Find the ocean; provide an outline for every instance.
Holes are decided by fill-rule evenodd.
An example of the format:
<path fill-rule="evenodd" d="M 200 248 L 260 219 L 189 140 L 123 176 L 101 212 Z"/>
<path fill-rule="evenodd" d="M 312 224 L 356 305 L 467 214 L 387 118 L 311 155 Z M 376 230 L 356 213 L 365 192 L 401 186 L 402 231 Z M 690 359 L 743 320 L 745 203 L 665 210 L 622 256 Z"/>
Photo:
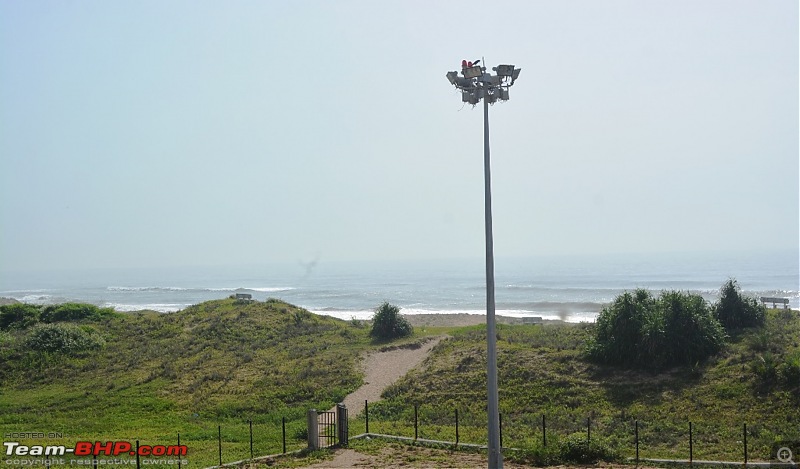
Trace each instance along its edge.
<path fill-rule="evenodd" d="M 369 319 L 378 305 L 385 301 L 400 306 L 403 314 L 422 314 L 485 313 L 485 268 L 482 259 L 465 260 L 375 262 L 329 262 L 322 258 L 312 262 L 257 265 L 144 269 L 103 269 L 5 273 L 0 279 L 0 296 L 34 304 L 50 304 L 70 301 L 87 302 L 121 311 L 152 310 L 169 314 L 203 301 L 225 298 L 235 293 L 248 293 L 258 300 L 277 298 L 319 314 L 345 319 Z M 573 322 L 594 321 L 599 311 L 619 294 L 643 287 L 656 293 L 664 290 L 679 290 L 699 293 L 711 303 L 716 300 L 719 289 L 728 278 L 735 278 L 746 295 L 790 298 L 790 308 L 800 309 L 800 277 L 797 252 L 590 256 L 550 256 L 534 258 L 497 258 L 495 265 L 497 315 L 516 317 L 536 316 Z"/>

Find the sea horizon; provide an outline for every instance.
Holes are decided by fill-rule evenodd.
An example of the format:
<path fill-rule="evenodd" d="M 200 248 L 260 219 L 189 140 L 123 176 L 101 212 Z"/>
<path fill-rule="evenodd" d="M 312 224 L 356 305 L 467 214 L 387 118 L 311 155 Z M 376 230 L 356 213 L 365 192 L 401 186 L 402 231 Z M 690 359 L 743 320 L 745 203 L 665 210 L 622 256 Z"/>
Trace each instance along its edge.
<path fill-rule="evenodd" d="M 384 301 L 400 306 L 402 314 L 485 314 L 485 268 L 482 259 L 411 261 L 329 261 L 319 258 L 309 262 L 192 267 L 67 269 L 46 271 L 6 272 L 0 279 L 0 297 L 36 304 L 86 302 L 124 312 L 146 310 L 170 313 L 204 301 L 226 298 L 234 293 L 247 293 L 257 300 L 276 298 L 319 314 L 345 319 L 370 319 L 376 307 Z M 768 252 L 542 256 L 538 257 L 498 258 L 495 263 L 496 314 L 511 317 L 537 317 L 575 322 L 594 321 L 599 311 L 621 293 L 641 288 L 657 293 L 664 290 L 679 290 L 700 294 L 709 302 L 715 301 L 720 287 L 730 278 L 736 279 L 744 294 L 755 297 L 765 296 L 789 298 L 791 309 L 800 309 L 800 276 L 797 253 L 789 250 Z"/>

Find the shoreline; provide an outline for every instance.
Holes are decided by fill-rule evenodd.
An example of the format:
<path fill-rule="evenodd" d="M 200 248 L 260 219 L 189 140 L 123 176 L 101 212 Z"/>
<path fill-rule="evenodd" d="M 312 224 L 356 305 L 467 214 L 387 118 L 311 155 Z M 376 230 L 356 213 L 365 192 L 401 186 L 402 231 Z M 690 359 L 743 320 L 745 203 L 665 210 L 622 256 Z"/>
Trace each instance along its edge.
<path fill-rule="evenodd" d="M 465 313 L 445 314 L 437 314 L 415 314 L 401 315 L 414 327 L 462 327 L 486 324 L 486 314 L 469 314 Z M 501 324 L 515 325 L 532 324 L 524 322 L 523 318 L 495 315 L 496 323 Z M 542 319 L 535 324 L 568 324 L 564 321 L 549 319 Z"/>

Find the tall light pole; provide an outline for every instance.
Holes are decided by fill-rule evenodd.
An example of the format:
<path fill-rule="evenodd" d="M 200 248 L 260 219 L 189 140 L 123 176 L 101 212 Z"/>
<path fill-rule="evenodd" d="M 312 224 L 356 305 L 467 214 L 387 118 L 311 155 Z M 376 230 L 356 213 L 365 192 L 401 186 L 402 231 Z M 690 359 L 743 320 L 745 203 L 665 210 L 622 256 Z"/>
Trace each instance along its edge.
<path fill-rule="evenodd" d="M 452 85 L 461 90 L 463 102 L 475 105 L 482 100 L 484 104 L 484 165 L 485 187 L 485 228 L 486 250 L 486 285 L 487 357 L 488 419 L 488 469 L 499 469 L 503 467 L 502 449 L 500 445 L 499 401 L 498 392 L 496 339 L 494 268 L 491 199 L 491 184 L 488 112 L 489 104 L 498 101 L 505 101 L 509 99 L 508 89 L 513 85 L 521 70 L 512 65 L 499 65 L 493 68 L 497 75 L 486 72 L 486 68 L 478 65 L 479 61 L 472 63 L 463 60 L 461 75 L 454 70 L 445 74 Z"/>

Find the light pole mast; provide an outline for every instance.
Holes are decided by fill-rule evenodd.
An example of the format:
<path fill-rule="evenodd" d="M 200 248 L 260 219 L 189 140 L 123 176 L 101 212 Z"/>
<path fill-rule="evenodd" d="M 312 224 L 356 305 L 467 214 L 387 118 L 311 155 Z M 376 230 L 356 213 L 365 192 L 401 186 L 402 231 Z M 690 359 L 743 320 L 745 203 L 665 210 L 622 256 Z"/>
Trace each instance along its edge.
<path fill-rule="evenodd" d="M 499 403 L 497 367 L 495 300 L 492 216 L 491 203 L 491 181 L 488 108 L 490 104 L 499 100 L 504 101 L 509 99 L 508 89 L 518 77 L 521 69 L 517 69 L 512 65 L 500 65 L 492 69 L 498 74 L 487 73 L 485 68 L 469 62 L 462 61 L 462 77 L 451 71 L 446 75 L 450 82 L 462 92 L 462 101 L 475 105 L 482 99 L 484 103 L 484 166 L 485 188 L 486 287 L 487 355 L 488 443 L 488 469 L 503 469 L 502 449 L 500 443 Z"/>

